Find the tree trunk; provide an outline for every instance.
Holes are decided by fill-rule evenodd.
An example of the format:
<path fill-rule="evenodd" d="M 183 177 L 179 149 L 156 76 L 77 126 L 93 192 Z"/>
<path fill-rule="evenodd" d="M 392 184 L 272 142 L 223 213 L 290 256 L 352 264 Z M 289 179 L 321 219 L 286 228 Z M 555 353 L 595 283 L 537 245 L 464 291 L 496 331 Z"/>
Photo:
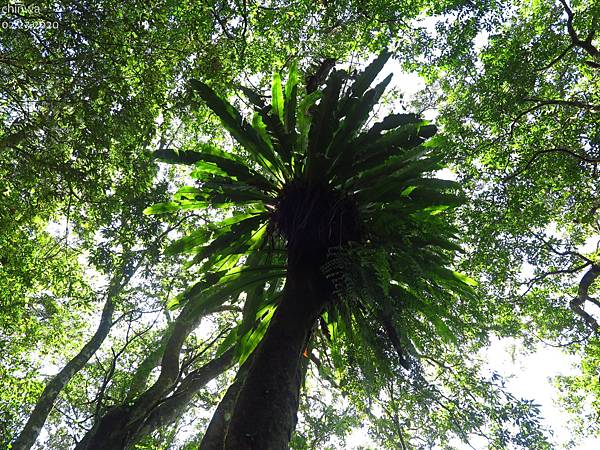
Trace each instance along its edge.
<path fill-rule="evenodd" d="M 204 387 L 207 383 L 226 371 L 233 365 L 236 354 L 236 348 L 232 347 L 220 356 L 210 361 L 200 368 L 195 370 L 185 377 L 175 392 L 152 411 L 135 432 L 134 437 L 127 443 L 126 447 L 133 445 L 143 437 L 153 432 L 159 428 L 174 422 L 177 418 L 184 414 L 190 403 L 199 390 Z"/>
<path fill-rule="evenodd" d="M 219 403 L 204 434 L 198 450 L 209 450 L 222 449 L 224 444 L 225 437 L 234 406 L 251 364 L 252 360 L 252 354 L 238 370 L 234 380 L 227 390 L 224 396 Z"/>
<path fill-rule="evenodd" d="M 264 338 L 254 353 L 252 363 L 235 405 L 225 439 L 224 450 L 283 450 L 289 448 L 289 442 L 296 424 L 301 380 L 301 359 L 312 327 L 324 307 L 331 297 L 331 286 L 319 270 L 323 258 L 311 258 L 315 264 L 291 261 L 281 302 L 274 315 Z"/>
<path fill-rule="evenodd" d="M 112 318 L 114 310 L 114 298 L 120 290 L 120 283 L 118 287 L 114 285 L 109 291 L 102 313 L 100 322 L 94 335 L 79 352 L 79 353 L 68 362 L 63 369 L 50 380 L 45 387 L 21 433 L 13 443 L 11 448 L 15 450 L 27 450 L 31 448 L 37 439 L 48 416 L 54 405 L 55 400 L 64 387 L 69 383 L 73 376 L 81 370 L 92 356 L 102 344 L 109 332 L 112 326 Z"/>
<path fill-rule="evenodd" d="M 225 307 L 219 306 L 206 309 L 199 309 L 188 303 L 177 318 L 172 328 L 165 336 L 166 342 L 161 361 L 161 369 L 158 379 L 134 401 L 124 404 L 112 407 L 104 415 L 76 446 L 76 450 L 87 450 L 122 449 L 127 447 L 134 437 L 140 438 L 141 436 L 137 434 L 150 415 L 168 396 L 176 388 L 180 372 L 179 362 L 181 349 L 187 337 L 200 323 L 203 317 L 209 314 L 223 310 Z M 222 371 L 214 374 L 215 377 L 227 368 L 225 366 Z M 227 353 L 226 358 L 233 357 L 231 353 Z M 149 361 L 144 360 L 143 364 Z M 140 374 L 136 372 L 136 377 Z"/>

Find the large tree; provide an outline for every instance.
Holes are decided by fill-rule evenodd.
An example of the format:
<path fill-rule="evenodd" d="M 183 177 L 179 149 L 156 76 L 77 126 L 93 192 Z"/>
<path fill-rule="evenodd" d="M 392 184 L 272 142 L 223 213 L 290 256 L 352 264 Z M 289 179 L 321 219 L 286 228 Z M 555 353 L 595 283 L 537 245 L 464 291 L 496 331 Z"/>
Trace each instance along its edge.
<path fill-rule="evenodd" d="M 171 120 L 181 105 L 178 85 L 183 76 L 191 72 L 227 85 L 231 80 L 259 72 L 275 63 L 280 64 L 290 50 L 289 42 L 303 42 L 297 49 L 298 55 L 326 53 L 334 47 L 343 54 L 353 47 L 351 24 L 340 24 L 331 10 L 306 1 L 301 10 L 283 2 L 267 8 L 258 3 L 208 3 L 200 7 L 163 2 L 97 2 L 56 2 L 51 5 L 18 5 L 3 12 L 0 69 L 1 101 L 0 158 L 1 296 L 0 318 L 2 354 L 2 416 L 3 439 L 10 439 L 44 385 L 39 378 L 39 358 L 29 349 L 37 347 L 41 353 L 66 361 L 79 350 L 73 342 L 86 343 L 78 333 L 93 302 L 99 315 L 103 308 L 103 294 L 94 296 L 84 273 L 86 265 L 102 271 L 109 279 L 120 274 L 104 270 L 102 264 L 120 259 L 112 249 L 121 242 L 112 234 L 100 247 L 95 237 L 119 219 L 118 207 L 128 208 L 133 197 L 141 199 L 157 172 L 148 150 L 156 139 L 166 143 L 175 137 Z M 78 254 L 93 250 L 92 260 L 79 265 Z M 60 236 L 46 231 L 49 222 L 60 231 Z M 342 9 L 354 16 L 353 7 L 345 4 Z"/>
<path fill-rule="evenodd" d="M 453 228 L 445 211 L 461 202 L 457 184 L 427 175 L 441 166 L 433 143 L 424 143 L 437 129 L 413 114 L 391 114 L 369 127 L 372 111 L 392 76 L 369 88 L 390 55 L 385 51 L 360 73 L 352 77 L 338 69 L 330 75 L 321 93 L 319 87 L 331 65 L 327 60 L 307 82 L 299 101 L 297 67 L 292 63 L 285 87 L 278 72 L 273 77 L 270 106 L 258 92 L 243 91 L 256 110 L 250 124 L 230 103 L 201 81 L 193 80 L 191 86 L 209 106 L 238 143 L 244 159 L 209 143 L 194 144 L 191 148 L 158 152 L 159 158 L 196 165 L 191 175 L 199 184 L 179 189 L 173 202 L 155 205 L 147 212 L 162 213 L 183 209 L 214 208 L 229 216 L 223 223 L 203 228 L 172 245 L 193 254 L 193 261 L 222 269 L 212 275 L 219 283 L 245 293 L 244 318 L 231 335 L 238 343 L 242 364 L 237 380 L 228 390 L 206 433 L 201 448 L 287 448 L 295 426 L 300 386 L 309 353 L 320 342 L 317 352 L 326 355 L 328 343 L 341 366 L 342 354 L 354 359 L 365 374 L 374 369 L 378 376 L 404 377 L 425 383 L 418 360 L 436 352 L 434 346 L 455 343 L 458 347 L 471 344 L 464 334 L 485 332 L 473 318 L 481 314 L 479 302 L 470 287 L 475 282 L 451 269 L 452 253 L 457 250 Z M 220 298 L 194 286 L 184 308 L 206 309 L 231 298 L 231 291 Z M 318 341 L 316 327 L 320 322 L 324 339 Z"/>

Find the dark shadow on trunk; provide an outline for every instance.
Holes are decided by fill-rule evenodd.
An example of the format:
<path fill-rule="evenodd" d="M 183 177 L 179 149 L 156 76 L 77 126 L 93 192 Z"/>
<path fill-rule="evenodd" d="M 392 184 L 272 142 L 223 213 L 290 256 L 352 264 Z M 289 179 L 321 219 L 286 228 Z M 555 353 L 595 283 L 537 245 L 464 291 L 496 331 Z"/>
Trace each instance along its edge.
<path fill-rule="evenodd" d="M 264 338 L 255 352 L 249 372 L 238 396 L 227 431 L 223 448 L 229 450 L 253 449 L 258 450 L 280 450 L 289 448 L 289 442 L 296 424 L 302 373 L 302 357 L 311 329 L 324 307 L 331 298 L 331 286 L 321 273 L 320 267 L 324 260 L 321 251 L 318 257 L 291 260 L 281 302 L 274 315 Z"/>

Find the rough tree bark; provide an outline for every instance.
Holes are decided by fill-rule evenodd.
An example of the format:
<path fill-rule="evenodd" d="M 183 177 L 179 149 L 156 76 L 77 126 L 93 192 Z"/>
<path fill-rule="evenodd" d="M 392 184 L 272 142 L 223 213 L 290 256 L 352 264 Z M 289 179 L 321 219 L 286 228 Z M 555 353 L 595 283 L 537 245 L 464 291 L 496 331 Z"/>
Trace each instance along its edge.
<path fill-rule="evenodd" d="M 223 448 L 225 436 L 234 406 L 249 369 L 252 359 L 251 355 L 239 369 L 233 382 L 227 390 L 224 396 L 219 403 L 213 415 L 201 442 L 198 450 L 211 450 Z"/>
<path fill-rule="evenodd" d="M 294 262 L 293 257 L 288 267 L 288 274 L 281 302 L 273 317 L 264 339 L 254 353 L 253 360 L 234 407 L 226 434 L 223 448 L 229 450 L 281 450 L 289 448 L 289 442 L 296 424 L 301 380 L 301 360 L 311 329 L 324 307 L 331 298 L 331 286 L 321 273 L 320 266 L 324 258 L 318 257 Z"/>

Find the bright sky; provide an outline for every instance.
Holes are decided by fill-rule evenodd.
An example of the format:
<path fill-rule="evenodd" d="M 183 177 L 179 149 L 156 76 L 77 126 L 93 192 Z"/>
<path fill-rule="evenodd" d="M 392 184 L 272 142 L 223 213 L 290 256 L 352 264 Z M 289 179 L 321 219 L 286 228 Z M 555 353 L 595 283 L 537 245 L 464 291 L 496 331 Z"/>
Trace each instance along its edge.
<path fill-rule="evenodd" d="M 487 352 L 489 367 L 501 374 L 511 378 L 506 387 L 516 396 L 533 400 L 541 406 L 541 412 L 548 426 L 553 430 L 556 443 L 560 444 L 565 442 L 569 437 L 565 415 L 555 404 L 557 393 L 550 380 L 553 376 L 575 374 L 574 364 L 577 362 L 577 358 L 567 356 L 558 349 L 549 347 L 541 348 L 531 355 L 517 356 L 514 360 L 511 355 L 514 347 L 519 348 L 517 342 L 507 339 L 493 343 Z M 600 446 L 600 438 L 589 438 L 575 448 L 582 450 L 598 450 Z"/>
<path fill-rule="evenodd" d="M 555 443 L 559 445 L 568 440 L 569 434 L 565 420 L 566 416 L 555 404 L 557 392 L 551 382 L 551 377 L 576 373 L 577 358 L 568 356 L 556 348 L 542 346 L 533 354 L 524 355 L 516 340 L 504 339 L 493 342 L 486 353 L 490 370 L 495 371 L 510 379 L 506 386 L 516 396 L 532 400 L 541 406 L 541 412 L 547 424 L 553 430 Z M 396 61 L 389 61 L 378 78 L 379 81 L 390 73 L 395 73 L 389 88 L 399 88 L 404 94 L 404 105 L 408 104 L 415 94 L 425 87 L 424 81 L 415 73 L 404 73 Z M 353 448 L 369 443 L 364 430 L 357 430 L 349 442 Z M 589 438 L 574 449 L 579 450 L 600 450 L 600 438 Z M 584 248 L 578 249 L 583 253 L 593 252 L 600 236 L 590 239 Z M 454 177 L 451 171 L 444 169 L 438 176 L 442 178 L 450 179 Z M 476 40 L 479 47 L 484 45 L 487 36 L 481 35 Z M 472 450 L 470 446 L 456 444 L 458 447 Z M 436 114 L 431 111 L 429 119 L 433 119 Z"/>

